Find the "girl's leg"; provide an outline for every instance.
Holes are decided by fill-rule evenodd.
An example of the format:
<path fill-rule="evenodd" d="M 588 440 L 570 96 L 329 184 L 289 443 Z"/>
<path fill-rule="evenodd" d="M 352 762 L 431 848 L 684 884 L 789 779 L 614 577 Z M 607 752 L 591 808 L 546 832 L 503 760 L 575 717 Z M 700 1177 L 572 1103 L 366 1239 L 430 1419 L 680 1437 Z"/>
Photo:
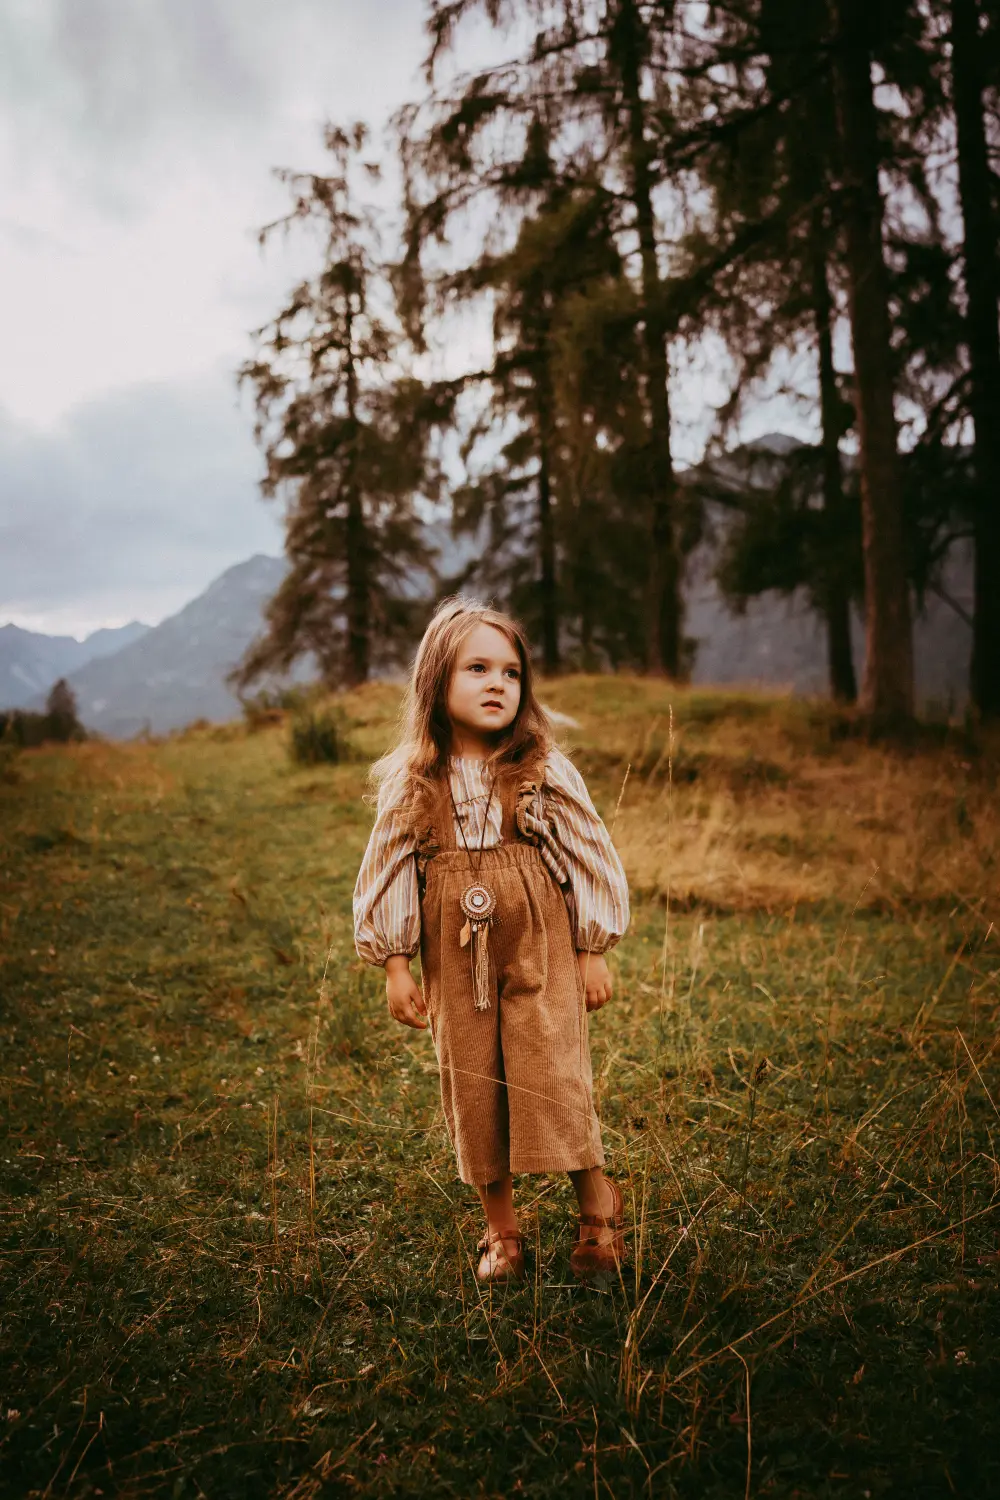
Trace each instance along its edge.
<path fill-rule="evenodd" d="M 601 1166 L 568 1172 L 577 1196 L 580 1213 L 609 1217 L 613 1211 L 615 1200 L 611 1186 L 605 1178 Z M 587 1231 L 601 1244 L 611 1243 L 614 1233 L 611 1228 L 595 1228 Z"/>
<path fill-rule="evenodd" d="M 518 1223 L 513 1201 L 513 1176 L 509 1174 L 502 1179 L 477 1187 L 490 1229 L 494 1231 L 518 1230 Z"/>
<path fill-rule="evenodd" d="M 513 1201 L 513 1177 L 509 1174 L 502 1178 L 477 1188 L 486 1216 L 490 1234 L 500 1233 L 502 1243 L 490 1240 L 480 1263 L 480 1273 L 485 1276 L 494 1272 L 512 1257 L 516 1257 L 521 1249 L 520 1240 L 512 1238 L 518 1231 L 518 1223 Z"/>

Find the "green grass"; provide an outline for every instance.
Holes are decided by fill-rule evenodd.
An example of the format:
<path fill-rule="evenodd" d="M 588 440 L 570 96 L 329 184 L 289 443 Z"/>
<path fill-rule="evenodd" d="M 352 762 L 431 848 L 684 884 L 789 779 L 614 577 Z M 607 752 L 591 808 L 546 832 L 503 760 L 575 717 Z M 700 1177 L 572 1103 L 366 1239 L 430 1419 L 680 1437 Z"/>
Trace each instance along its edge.
<path fill-rule="evenodd" d="M 527 1286 L 491 1296 L 474 1282 L 477 1196 L 457 1180 L 439 1106 L 431 1040 L 389 1022 L 379 979 L 353 957 L 349 896 L 369 825 L 361 763 L 294 768 L 283 729 L 203 731 L 156 744 L 89 745 L 24 753 L 0 776 L 0 1182 L 0 1487 L 9 1495 L 246 1496 L 398 1495 L 791 1496 L 986 1495 L 1000 1482 L 997 1193 L 998 827 L 995 752 L 948 742 L 896 757 L 830 738 L 830 718 L 813 704 L 677 693 L 649 684 L 572 679 L 549 687 L 546 700 L 581 719 L 572 739 L 609 821 L 631 761 L 618 823 L 627 864 L 641 873 L 632 930 L 615 955 L 617 998 L 592 1023 L 594 1066 L 611 1172 L 625 1185 L 636 1254 L 621 1283 L 584 1291 L 570 1277 L 571 1195 L 564 1179 L 522 1178 L 518 1192 L 533 1253 Z M 395 694 L 373 687 L 351 701 L 356 747 L 370 755 L 383 745 Z M 698 874 L 699 825 L 711 817 L 732 865 Z M 846 872 L 826 887 L 813 870 Z"/>

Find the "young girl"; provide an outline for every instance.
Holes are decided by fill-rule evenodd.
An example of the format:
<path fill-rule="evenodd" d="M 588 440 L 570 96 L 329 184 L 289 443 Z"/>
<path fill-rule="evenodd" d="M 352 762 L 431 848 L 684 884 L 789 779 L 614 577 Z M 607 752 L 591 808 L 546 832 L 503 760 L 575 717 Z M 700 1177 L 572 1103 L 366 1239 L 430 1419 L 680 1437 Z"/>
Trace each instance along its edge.
<path fill-rule="evenodd" d="M 400 743 L 371 770 L 378 793 L 377 817 L 354 892 L 355 941 L 362 959 L 385 968 L 389 1011 L 400 1024 L 423 1029 L 429 1021 L 440 1070 L 442 1102 L 462 1181 L 477 1186 L 488 1221 L 478 1271 L 481 1281 L 524 1277 L 524 1254 L 512 1196 L 512 1173 L 567 1171 L 576 1190 L 581 1218 L 570 1264 L 579 1277 L 613 1269 L 624 1255 L 622 1193 L 602 1172 L 604 1157 L 593 1098 L 586 1014 L 606 1004 L 613 988 L 604 953 L 623 935 L 629 919 L 627 884 L 620 861 L 576 768 L 552 743 L 548 722 L 534 695 L 528 645 L 518 624 L 477 601 L 458 597 L 443 602 L 420 643 L 406 700 Z M 410 960 L 420 951 L 423 991 L 409 971 Z"/>

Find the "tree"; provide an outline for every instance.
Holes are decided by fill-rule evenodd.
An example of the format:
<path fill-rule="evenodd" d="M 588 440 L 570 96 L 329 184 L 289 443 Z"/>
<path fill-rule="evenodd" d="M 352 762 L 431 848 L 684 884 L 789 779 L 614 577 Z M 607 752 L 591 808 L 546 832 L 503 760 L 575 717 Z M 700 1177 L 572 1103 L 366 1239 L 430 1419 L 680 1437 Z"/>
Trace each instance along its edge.
<path fill-rule="evenodd" d="M 490 529 L 489 561 L 471 570 L 501 592 L 532 627 L 539 625 L 544 671 L 551 673 L 560 669 L 561 635 L 573 632 L 580 601 L 574 590 L 575 572 L 562 579 L 563 563 L 578 555 L 583 540 L 574 530 L 570 446 L 572 441 L 566 397 L 569 387 L 579 394 L 588 377 L 578 364 L 574 382 L 568 369 L 575 364 L 570 310 L 621 283 L 624 274 L 608 215 L 614 206 L 596 182 L 557 175 L 548 156 L 542 122 L 538 122 L 528 139 L 520 180 L 544 191 L 538 209 L 523 219 L 514 245 L 506 252 L 484 255 L 447 283 L 466 297 L 489 293 L 492 299 L 494 356 L 489 378 L 495 399 L 465 446 L 471 456 L 480 440 L 486 443 L 492 461 L 455 494 L 455 516 L 458 529 L 478 529 L 486 519 Z M 498 413 L 514 420 L 516 428 L 497 454 L 492 453 Z M 505 194 L 513 196 L 516 186 L 510 181 Z"/>
<path fill-rule="evenodd" d="M 661 261 L 663 230 L 656 217 L 654 198 L 664 179 L 662 158 L 657 150 L 657 118 L 669 109 L 664 83 L 673 17 L 673 4 L 607 0 L 587 13 L 570 0 L 431 0 L 428 23 L 432 42 L 427 68 L 432 83 L 463 19 L 480 9 L 498 31 L 529 26 L 534 34 L 516 58 L 479 71 L 463 82 L 455 97 L 434 97 L 425 107 L 406 110 L 400 118 L 410 217 L 410 268 L 412 272 L 433 243 L 442 246 L 456 217 L 481 198 L 510 203 L 504 195 L 522 158 L 525 138 L 542 111 L 558 136 L 552 153 L 562 163 L 599 164 L 602 186 L 616 207 L 615 231 L 623 243 L 636 246 L 636 293 L 632 303 L 633 325 L 640 333 L 635 374 L 640 427 L 630 435 L 636 446 L 630 463 L 633 500 L 645 531 L 642 553 L 646 667 L 651 671 L 679 672 L 682 651 L 677 499 L 671 452 L 667 343 L 670 333 L 665 273 Z"/>
<path fill-rule="evenodd" d="M 634 290 L 621 263 L 573 292 L 562 306 L 556 341 L 553 384 L 557 392 L 560 421 L 559 478 L 563 608 L 577 665 L 588 672 L 604 667 L 641 669 L 646 660 L 647 629 L 645 556 L 648 543 L 647 519 L 633 497 L 641 492 L 645 423 L 636 374 L 640 364 Z M 681 507 L 681 538 L 693 546 L 696 537 L 688 537 L 689 506 Z"/>
<path fill-rule="evenodd" d="M 60 678 L 53 686 L 47 697 L 45 716 L 45 738 L 61 742 L 83 738 L 83 731 L 79 721 L 77 699 L 72 689 L 64 678 Z"/>
<path fill-rule="evenodd" d="M 1000 333 L 997 328 L 1000 275 L 997 258 L 998 224 L 995 208 L 996 180 L 991 170 L 985 121 L 987 71 L 983 64 L 985 8 L 975 0 L 950 0 L 951 80 L 958 149 L 958 181 L 963 223 L 962 257 L 966 295 L 971 411 L 975 435 L 974 461 L 976 490 L 974 509 L 975 563 L 972 682 L 972 700 L 985 718 L 1000 718 Z M 995 51 L 1000 45 L 996 14 L 991 40 Z"/>
<path fill-rule="evenodd" d="M 888 725 L 909 719 L 913 712 L 912 631 L 904 538 L 902 481 L 898 454 L 888 277 L 883 249 L 883 207 L 879 182 L 878 126 L 872 79 L 873 24 L 882 12 L 868 0 L 833 0 L 834 60 L 839 131 L 839 163 L 846 238 L 846 258 L 861 451 L 860 472 L 865 574 L 866 658 L 860 705 L 875 723 Z"/>
<path fill-rule="evenodd" d="M 907 571 L 916 581 L 924 563 L 905 550 L 932 523 L 923 484 L 904 486 L 897 448 L 893 398 L 900 393 L 924 415 L 931 445 L 939 441 L 942 380 L 947 403 L 959 363 L 950 257 L 919 136 L 934 83 L 925 48 L 923 11 L 906 0 L 879 0 L 869 6 L 852 42 L 862 105 L 845 111 L 845 35 L 828 0 L 722 0 L 694 48 L 689 71 L 697 75 L 679 143 L 664 150 L 683 151 L 685 134 L 697 148 L 698 180 L 711 205 L 684 246 L 688 264 L 675 286 L 689 304 L 681 328 L 716 327 L 725 338 L 736 367 L 733 399 L 723 411 L 724 432 L 783 350 L 799 354 L 808 345 L 815 360 L 822 453 L 822 485 L 810 493 L 810 508 L 822 501 L 834 532 L 852 533 L 852 502 L 844 493 L 840 444 L 856 413 L 844 397 L 833 359 L 834 335 L 845 290 L 850 310 L 852 285 L 881 306 L 881 322 L 855 318 L 855 338 L 866 350 L 852 382 L 867 391 L 868 431 L 872 433 L 872 351 L 879 353 L 884 441 L 880 446 L 895 474 L 895 500 L 870 533 L 881 541 L 867 552 L 879 598 L 889 589 L 904 616 L 908 610 Z M 813 601 L 826 620 L 832 691 L 846 701 L 855 695 L 849 631 L 849 579 L 827 569 L 823 588 Z M 885 77 L 905 100 L 904 109 L 876 110 L 870 75 L 875 56 Z M 873 597 L 868 620 L 879 644 L 871 664 L 886 658 L 885 604 Z M 911 495 L 920 494 L 921 516 L 904 524 L 902 511 Z M 879 176 L 888 186 L 891 210 L 884 225 Z M 871 274 L 860 274 L 858 246 L 873 258 Z M 909 627 L 904 618 L 901 651 L 908 658 Z M 880 498 L 888 492 L 883 481 L 866 487 Z M 931 454 L 918 467 L 925 477 L 935 465 Z M 937 518 L 934 546 L 948 528 Z M 773 526 L 777 514 L 769 511 L 761 526 Z M 921 444 L 919 417 L 910 435 Z"/>
<path fill-rule="evenodd" d="M 828 667 L 833 698 L 849 703 L 854 679 L 850 634 L 850 603 L 863 597 L 863 581 L 860 511 L 856 494 L 843 484 L 838 461 L 836 505 L 828 504 L 828 453 L 823 443 L 817 446 L 800 445 L 783 455 L 751 445 L 728 457 L 724 465 L 703 464 L 695 480 L 704 495 L 727 508 L 732 515 L 721 539 L 716 576 L 724 595 L 741 611 L 752 597 L 771 591 L 789 595 L 802 590 L 827 625 Z M 845 642 L 830 626 L 830 599 L 843 600 Z M 841 651 L 847 655 L 847 668 L 836 656 Z"/>
<path fill-rule="evenodd" d="M 641 260 L 642 385 L 649 411 L 644 444 L 643 487 L 651 527 L 646 606 L 646 670 L 677 676 L 681 665 L 681 634 L 680 575 L 676 529 L 676 483 L 672 459 L 667 336 L 657 230 L 653 207 L 656 154 L 643 75 L 655 51 L 657 28 L 643 13 L 637 0 L 619 0 L 607 8 L 608 32 L 607 61 L 611 77 L 620 88 L 624 129 L 623 153 Z M 662 7 L 669 17 L 673 6 Z"/>
<path fill-rule="evenodd" d="M 731 595 L 742 602 L 760 588 L 805 586 L 826 627 L 831 693 L 840 701 L 852 702 L 857 695 L 850 636 L 850 596 L 856 582 L 849 545 L 830 545 L 835 537 L 855 539 L 854 508 L 844 493 L 840 442 L 854 419 L 833 360 L 839 235 L 833 180 L 836 128 L 833 92 L 825 45 L 826 9 L 821 0 L 761 0 L 755 5 L 716 8 L 705 64 L 714 54 L 723 78 L 708 73 L 689 103 L 692 131 L 707 116 L 716 121 L 716 137 L 703 142 L 697 166 L 702 190 L 710 195 L 711 212 L 682 246 L 687 265 L 677 284 L 688 302 L 682 327 L 720 332 L 734 364 L 733 394 L 721 413 L 721 433 L 727 433 L 782 351 L 809 349 L 814 364 L 821 440 L 818 452 L 802 452 L 775 488 L 774 477 L 744 489 L 739 502 L 742 522 L 730 535 L 721 574 Z M 764 555 L 772 545 L 791 548 L 782 561 Z M 825 539 L 819 569 L 809 563 L 822 535 Z M 786 582 L 773 584 L 775 569 Z"/>
<path fill-rule="evenodd" d="M 324 137 L 335 168 L 330 176 L 281 171 L 295 202 L 289 215 L 260 231 L 261 244 L 296 222 L 317 225 L 323 238 L 323 265 L 315 276 L 300 283 L 274 321 L 257 333 L 259 353 L 242 367 L 239 378 L 254 389 L 257 438 L 265 453 L 264 495 L 285 499 L 285 543 L 290 572 L 266 610 L 267 632 L 252 645 L 233 678 L 242 687 L 266 672 L 287 670 L 299 656 L 312 653 L 328 685 L 362 683 L 376 663 L 391 660 L 412 633 L 418 605 L 413 577 L 432 566 L 413 503 L 417 494 L 434 494 L 439 478 L 428 447 L 434 428 L 450 411 L 448 393 L 429 389 L 401 371 L 406 342 L 395 316 L 389 269 L 382 258 L 378 216 L 359 199 L 354 180 L 361 173 L 376 179 L 378 166 L 363 157 L 368 133 L 359 124 L 348 131 L 329 126 Z"/>

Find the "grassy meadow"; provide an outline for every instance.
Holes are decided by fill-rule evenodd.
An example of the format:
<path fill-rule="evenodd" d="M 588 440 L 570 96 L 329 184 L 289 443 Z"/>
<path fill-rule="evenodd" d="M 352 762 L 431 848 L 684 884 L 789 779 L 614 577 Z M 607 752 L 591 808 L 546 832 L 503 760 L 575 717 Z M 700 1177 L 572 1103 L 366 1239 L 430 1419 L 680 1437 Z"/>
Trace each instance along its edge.
<path fill-rule="evenodd" d="M 682 691 L 636 680 L 573 677 L 545 685 L 544 701 L 579 721 L 563 734 L 622 850 L 635 896 L 632 930 L 613 955 L 616 999 L 591 1022 L 594 1066 L 610 1170 L 625 1186 L 634 1258 L 619 1282 L 581 1290 L 568 1272 L 573 1200 L 566 1180 L 525 1177 L 518 1186 L 531 1253 L 526 1285 L 492 1293 L 474 1281 L 479 1201 L 457 1178 L 441 1115 L 431 1039 L 389 1021 L 380 978 L 353 956 L 349 899 L 371 818 L 362 800 L 366 761 L 387 742 L 397 690 L 375 685 L 343 699 L 356 756 L 343 765 L 295 767 L 287 755 L 288 727 L 195 729 L 159 742 L 40 748 L 0 764 L 0 1492 L 21 1496 L 594 1496 L 979 1496 L 1000 1491 L 999 1218 L 1000 745 L 941 728 L 898 751 L 870 746 L 832 708 L 784 698 Z"/>

